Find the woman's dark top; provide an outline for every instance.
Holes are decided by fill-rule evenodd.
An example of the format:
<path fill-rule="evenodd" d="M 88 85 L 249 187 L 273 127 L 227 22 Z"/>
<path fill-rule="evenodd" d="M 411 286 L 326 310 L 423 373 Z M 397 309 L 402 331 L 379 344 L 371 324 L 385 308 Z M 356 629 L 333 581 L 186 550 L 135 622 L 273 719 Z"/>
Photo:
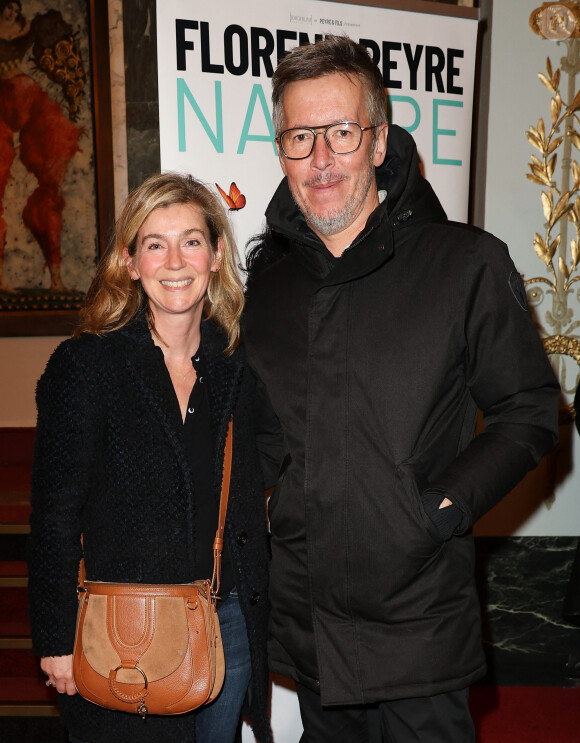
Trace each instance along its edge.
<path fill-rule="evenodd" d="M 210 414 L 207 392 L 205 364 L 203 358 L 203 351 L 201 347 L 191 360 L 197 376 L 189 398 L 186 416 L 183 423 L 178 403 L 176 412 L 179 417 L 176 421 L 182 434 L 186 453 L 193 480 L 196 518 L 195 562 L 200 578 L 211 578 L 213 571 L 213 542 L 217 528 L 219 513 L 219 504 L 212 496 L 212 463 L 214 458 L 213 445 L 210 433 Z M 234 577 L 226 543 L 222 557 L 220 596 L 223 600 L 234 585 Z"/>

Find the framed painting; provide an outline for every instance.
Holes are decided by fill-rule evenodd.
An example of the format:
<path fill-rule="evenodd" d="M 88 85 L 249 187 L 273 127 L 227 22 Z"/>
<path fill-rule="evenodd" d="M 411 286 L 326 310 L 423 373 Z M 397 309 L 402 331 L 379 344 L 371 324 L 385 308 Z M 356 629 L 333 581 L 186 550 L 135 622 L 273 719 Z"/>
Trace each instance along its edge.
<path fill-rule="evenodd" d="M 0 336 L 65 335 L 71 332 L 114 219 L 107 3 L 100 0 L 0 0 Z"/>

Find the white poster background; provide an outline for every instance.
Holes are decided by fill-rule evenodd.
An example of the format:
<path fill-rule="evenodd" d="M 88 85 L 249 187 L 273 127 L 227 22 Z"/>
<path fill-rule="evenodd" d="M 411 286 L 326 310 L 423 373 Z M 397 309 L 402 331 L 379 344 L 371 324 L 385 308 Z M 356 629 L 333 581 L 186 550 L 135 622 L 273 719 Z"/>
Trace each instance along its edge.
<path fill-rule="evenodd" d="M 477 27 L 474 20 L 315 0 L 268 3 L 258 0 L 193 3 L 189 0 L 166 0 L 157 3 L 160 139 L 161 169 L 188 172 L 212 185 L 217 184 L 228 194 L 233 181 L 246 197 L 246 207 L 230 213 L 241 254 L 248 239 L 263 229 L 264 211 L 282 177 L 275 149 L 271 117 L 271 84 L 268 66 L 275 68 L 279 52 L 297 46 L 299 33 L 314 41 L 316 34 L 346 34 L 358 41 L 366 38 L 386 79 L 390 103 L 391 121 L 409 130 L 416 140 L 423 167 L 450 218 L 464 222 L 467 218 L 473 88 Z"/>
<path fill-rule="evenodd" d="M 473 90 L 477 29 L 477 21 L 442 16 L 314 0 L 279 1 L 266 4 L 262 0 L 195 2 L 188 0 L 165 0 L 157 3 L 157 33 L 161 167 L 165 171 L 189 172 L 211 185 L 218 184 L 227 194 L 233 181 L 246 197 L 246 207 L 230 214 L 241 255 L 248 239 L 264 228 L 264 211 L 282 177 L 275 149 L 271 117 L 271 86 L 269 68 L 275 68 L 280 50 L 289 50 L 298 44 L 300 33 L 315 41 L 315 34 L 343 33 L 358 41 L 366 39 L 385 78 L 390 108 L 390 120 L 413 133 L 425 172 L 451 220 L 467 220 Z M 276 743 L 296 743 L 302 730 L 295 693 L 274 683 L 272 691 L 272 725 Z M 255 741 L 249 727 L 244 723 L 243 743 Z"/>

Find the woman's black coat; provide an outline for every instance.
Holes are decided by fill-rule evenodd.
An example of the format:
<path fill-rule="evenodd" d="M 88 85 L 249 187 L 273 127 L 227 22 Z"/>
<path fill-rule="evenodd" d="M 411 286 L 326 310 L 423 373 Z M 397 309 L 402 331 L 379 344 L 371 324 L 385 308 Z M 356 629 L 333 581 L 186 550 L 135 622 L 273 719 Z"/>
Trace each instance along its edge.
<path fill-rule="evenodd" d="M 194 561 L 196 518 L 193 495 L 194 485 L 181 438 L 168 419 L 174 391 L 159 348 L 155 346 L 144 318 L 138 318 L 123 328 L 100 337 L 88 334 L 62 342 L 51 358 L 37 388 L 38 421 L 32 483 L 31 537 L 29 551 L 29 597 L 33 652 L 41 656 L 68 655 L 73 649 L 77 601 L 76 590 L 82 532 L 87 578 L 95 580 L 154 583 L 179 583 L 212 576 L 198 575 Z M 249 714 L 257 739 L 262 743 L 271 740 L 267 711 L 266 641 L 268 554 L 262 478 L 254 447 L 252 411 L 252 378 L 245 367 L 241 349 L 230 357 L 224 356 L 225 336 L 213 323 L 203 322 L 201 348 L 205 360 L 214 452 L 214 497 L 219 501 L 227 424 L 234 413 L 232 476 L 225 534 L 248 632 L 253 667 Z M 148 718 L 145 724 L 138 716 L 105 710 L 77 696 L 60 698 L 62 720 L 72 734 L 91 743 L 193 741 L 192 715 Z"/>

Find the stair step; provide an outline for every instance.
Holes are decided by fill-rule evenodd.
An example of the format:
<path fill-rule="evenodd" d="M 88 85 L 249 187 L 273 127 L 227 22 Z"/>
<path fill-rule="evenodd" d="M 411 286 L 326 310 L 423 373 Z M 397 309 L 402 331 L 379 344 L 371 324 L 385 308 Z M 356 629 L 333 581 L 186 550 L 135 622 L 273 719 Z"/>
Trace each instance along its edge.
<path fill-rule="evenodd" d="M 0 523 L 15 523 L 28 524 L 30 518 L 31 508 L 29 502 L 29 494 L 17 493 L 10 493 L 2 492 L 0 500 Z"/>
<path fill-rule="evenodd" d="M 30 534 L 30 528 L 28 524 L 14 523 L 4 523 L 0 522 L 0 534 L 6 534 L 10 535 L 15 534 Z"/>
<path fill-rule="evenodd" d="M 25 534 L 29 533 L 29 522 L 31 509 L 30 504 L 30 493 L 26 490 L 8 490 L 2 489 L 0 492 L 0 534 Z M 3 467 L 2 476 L 3 487 L 10 486 L 6 480 L 7 474 L 6 467 Z"/>
<path fill-rule="evenodd" d="M 2 610 L 0 614 L 0 637 L 5 638 L 29 638 L 30 631 L 27 608 L 27 592 L 25 587 L 0 587 L 0 606 L 2 606 Z"/>
<path fill-rule="evenodd" d="M 2 475 L 2 490 L 21 491 L 28 491 L 30 486 L 30 473 L 34 456 L 34 448 L 35 428 L 28 428 L 0 427 L 0 471 Z"/>
<path fill-rule="evenodd" d="M 20 621 L 18 622 L 28 621 L 27 606 L 27 590 L 22 587 L 15 587 L 13 588 L 8 587 L 4 588 L 0 588 L 0 605 L 2 608 L 0 615 L 0 623 L 5 622 L 9 622 Z"/>
<path fill-rule="evenodd" d="M 46 678 L 40 668 L 40 659 L 35 655 L 30 652 L 26 651 L 11 649 L 0 650 L 0 678 L 14 677 L 29 678 L 36 678 L 45 682 Z"/>
<path fill-rule="evenodd" d="M 40 668 L 39 659 L 30 652 L 31 645 L 30 630 L 27 613 L 27 584 L 26 545 L 30 515 L 30 473 L 33 456 L 34 429 L 0 429 L 0 608 L 0 717 L 4 720 L 0 727 L 0 738 L 7 741 L 44 740 L 65 740 L 64 731 L 56 720 L 43 722 L 39 717 L 53 718 L 59 716 L 56 689 L 45 685 L 46 678 Z M 51 732 L 45 735 L 49 727 Z"/>
<path fill-rule="evenodd" d="M 0 650 L 9 649 L 29 650 L 32 646 L 32 642 L 30 638 L 21 636 L 13 636 L 8 635 L 4 636 L 0 636 Z"/>
<path fill-rule="evenodd" d="M 27 570 L 27 564 L 23 561 L 0 561 L 0 587 L 25 587 L 28 585 Z"/>
<path fill-rule="evenodd" d="M 0 534 L 26 534 L 30 532 L 29 523 L 31 509 L 29 502 L 29 493 L 25 492 L 10 492 L 2 491 L 0 494 Z"/>
<path fill-rule="evenodd" d="M 27 536 L 24 534 L 3 534 L 0 539 L 0 561 L 9 562 L 18 562 L 25 563 L 26 559 L 26 550 Z"/>
<path fill-rule="evenodd" d="M 32 677 L 0 677 L 0 699 L 6 704 L 57 704 L 57 693 L 53 686 L 47 687 L 42 679 L 36 676 Z"/>
<path fill-rule="evenodd" d="M 0 613 L 0 649 L 27 649 L 31 648 L 30 631 L 27 609 L 27 593 L 26 588 L 19 586 L 0 586 L 0 605 L 3 609 Z"/>
<path fill-rule="evenodd" d="M 6 560 L 4 561 L 0 560 L 0 576 L 27 576 L 27 565 L 25 561 L 13 560 Z"/>
<path fill-rule="evenodd" d="M 4 703 L 0 702 L 0 717 L 59 717 L 59 710 L 56 703 L 17 703 Z"/>
<path fill-rule="evenodd" d="M 30 628 L 28 620 L 22 621 L 13 621 L 0 619 L 0 637 L 28 638 L 30 635 Z"/>
<path fill-rule="evenodd" d="M 54 687 L 47 687 L 45 683 L 46 679 L 40 668 L 39 659 L 30 653 L 19 650 L 0 650 L 0 717 L 13 716 L 58 716 L 57 693 Z"/>
<path fill-rule="evenodd" d="M 38 658 L 29 653 L 16 650 L 0 650 L 0 717 L 15 716 L 58 716 L 57 693 L 54 687 L 47 687 L 45 683 L 46 677 L 41 671 Z"/>

